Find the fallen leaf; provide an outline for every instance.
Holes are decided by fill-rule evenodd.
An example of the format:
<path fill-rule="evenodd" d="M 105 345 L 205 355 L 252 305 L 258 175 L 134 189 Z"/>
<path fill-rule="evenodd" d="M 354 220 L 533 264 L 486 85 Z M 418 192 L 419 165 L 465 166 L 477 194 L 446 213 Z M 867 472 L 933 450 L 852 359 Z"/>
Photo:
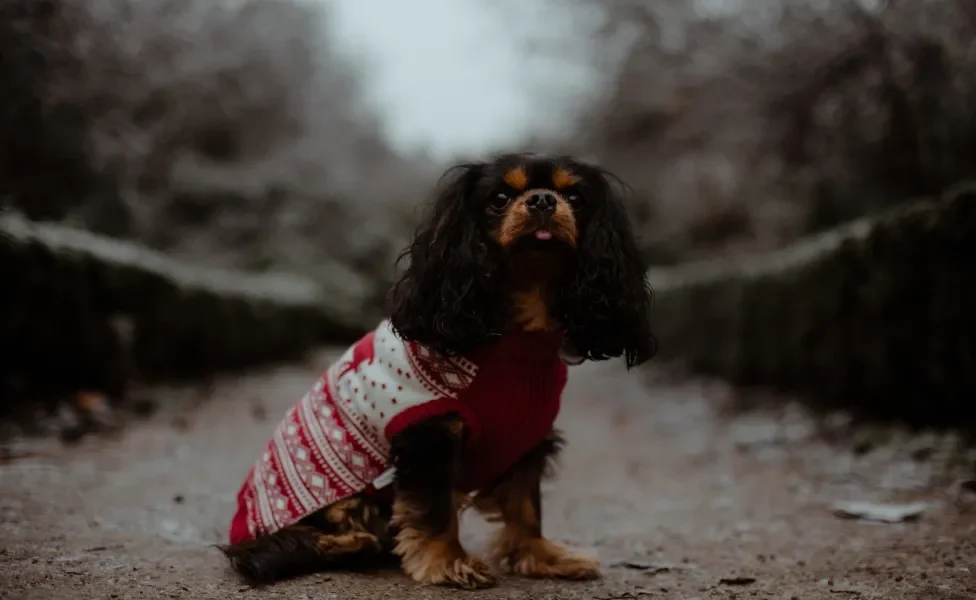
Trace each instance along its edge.
<path fill-rule="evenodd" d="M 105 395 L 97 392 L 86 391 L 78 394 L 76 398 L 76 407 L 80 414 L 89 420 L 95 425 L 102 428 L 110 429 L 117 425 L 117 420 L 110 404 Z"/>
<path fill-rule="evenodd" d="M 103 395 L 97 392 L 87 391 L 81 391 L 76 398 L 76 405 L 79 410 L 86 413 L 99 413 L 108 412 L 109 410 L 107 401 Z"/>
<path fill-rule="evenodd" d="M 609 565 L 614 568 L 625 568 L 635 570 L 644 571 L 652 569 L 653 565 L 647 563 L 636 561 L 621 561 Z"/>
<path fill-rule="evenodd" d="M 652 576 L 657 574 L 680 570 L 689 570 L 693 568 L 692 566 L 666 564 L 650 563 L 639 561 L 624 560 L 609 564 L 610 568 L 622 568 L 640 571 L 649 576 Z"/>
<path fill-rule="evenodd" d="M 30 458 L 38 456 L 36 453 L 23 451 L 18 451 L 6 446 L 0 446 L 0 465 L 7 464 L 20 459 Z"/>
<path fill-rule="evenodd" d="M 919 502 L 904 504 L 884 504 L 862 501 L 853 501 L 849 502 L 838 502 L 833 505 L 834 512 L 838 517 L 889 523 L 894 523 L 917 520 L 929 505 L 925 502 Z"/>
<path fill-rule="evenodd" d="M 756 578 L 750 577 L 741 576 L 737 577 L 723 578 L 719 580 L 719 585 L 749 585 L 756 582 Z"/>
<path fill-rule="evenodd" d="M 76 431 L 69 432 L 66 437 L 70 438 L 75 435 L 82 437 L 90 433 L 110 433 L 118 429 L 119 422 L 114 413 L 108 398 L 103 393 L 92 391 L 81 391 L 75 396 L 73 408 L 77 419 Z"/>

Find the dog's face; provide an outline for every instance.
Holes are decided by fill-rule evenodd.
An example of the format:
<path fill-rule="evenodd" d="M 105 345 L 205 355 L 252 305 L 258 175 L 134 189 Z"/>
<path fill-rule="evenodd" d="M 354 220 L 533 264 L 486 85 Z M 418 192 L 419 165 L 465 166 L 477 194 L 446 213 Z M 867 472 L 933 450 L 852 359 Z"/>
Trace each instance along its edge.
<path fill-rule="evenodd" d="M 459 165 L 445 175 L 454 176 L 444 185 L 405 255 L 410 264 L 393 289 L 392 323 L 401 336 L 448 354 L 465 353 L 517 324 L 528 330 L 564 330 L 567 348 L 582 359 L 601 360 L 625 354 L 629 367 L 649 359 L 655 350 L 649 322 L 650 291 L 645 280 L 645 266 L 638 253 L 629 222 L 611 183 L 611 176 L 599 168 L 568 158 L 509 153 L 489 161 Z"/>
<path fill-rule="evenodd" d="M 569 166 L 550 160 L 537 160 L 497 164 L 488 170 L 479 186 L 485 197 L 485 220 L 492 239 L 503 248 L 512 251 L 524 249 L 545 252 L 552 250 L 551 246 L 561 243 L 575 249 L 579 232 L 576 213 L 582 202 L 582 190 L 577 187 L 581 180 L 580 176 L 574 175 Z"/>
<path fill-rule="evenodd" d="M 507 290 L 513 300 L 515 321 L 525 321 L 526 329 L 555 329 L 559 324 L 550 311 L 556 282 L 577 266 L 580 230 L 586 219 L 584 184 L 581 176 L 573 173 L 583 169 L 566 161 L 518 155 L 510 155 L 483 166 L 469 194 L 473 219 L 480 222 L 492 259 L 501 262 L 499 285 Z"/>

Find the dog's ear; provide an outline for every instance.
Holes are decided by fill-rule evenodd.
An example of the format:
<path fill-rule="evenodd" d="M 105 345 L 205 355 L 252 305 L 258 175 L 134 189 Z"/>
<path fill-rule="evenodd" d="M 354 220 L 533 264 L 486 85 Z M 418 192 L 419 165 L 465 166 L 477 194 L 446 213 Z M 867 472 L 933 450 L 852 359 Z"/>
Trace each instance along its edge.
<path fill-rule="evenodd" d="M 581 191 L 587 212 L 578 241 L 578 269 L 563 281 L 557 294 L 555 311 L 565 328 L 568 345 L 579 358 L 591 360 L 603 360 L 624 355 L 628 369 L 649 360 L 656 352 L 656 340 L 652 334 L 650 320 L 651 290 L 646 279 L 646 266 L 640 255 L 631 224 L 615 187 L 626 188 L 610 174 L 594 166 L 581 166 L 573 171 L 582 176 Z"/>
<path fill-rule="evenodd" d="M 399 336 L 406 340 L 420 343 L 445 355 L 463 354 L 480 343 L 503 332 L 506 320 L 506 301 L 497 282 L 500 262 L 497 251 L 486 243 L 481 228 L 481 207 L 473 196 L 485 165 L 479 163 L 470 163 L 454 167 L 445 173 L 438 193 L 415 234 L 410 247 L 401 254 L 400 260 L 409 260 L 402 277 L 393 285 L 391 300 L 391 324 Z"/>

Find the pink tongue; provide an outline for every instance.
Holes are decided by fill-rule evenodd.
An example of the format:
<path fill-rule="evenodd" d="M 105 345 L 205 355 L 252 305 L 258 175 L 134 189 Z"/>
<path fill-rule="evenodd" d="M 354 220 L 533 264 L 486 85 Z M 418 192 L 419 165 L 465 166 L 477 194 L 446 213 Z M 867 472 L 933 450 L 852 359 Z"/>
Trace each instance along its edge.
<path fill-rule="evenodd" d="M 552 238 L 552 233 L 545 230 L 540 229 L 535 231 L 535 237 L 540 240 L 548 240 Z"/>

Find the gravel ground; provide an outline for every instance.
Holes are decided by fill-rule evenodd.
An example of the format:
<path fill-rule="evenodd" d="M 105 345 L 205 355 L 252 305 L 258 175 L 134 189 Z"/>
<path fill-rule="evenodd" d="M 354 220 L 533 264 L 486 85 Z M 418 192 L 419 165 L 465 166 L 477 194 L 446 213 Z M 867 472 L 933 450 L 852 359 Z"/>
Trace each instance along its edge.
<path fill-rule="evenodd" d="M 545 533 L 598 554 L 606 566 L 603 580 L 585 584 L 504 579 L 490 591 L 462 592 L 416 585 L 395 570 L 366 574 L 332 573 L 304 578 L 260 590 L 247 588 L 234 576 L 212 544 L 223 541 L 238 484 L 282 411 L 302 394 L 332 354 L 325 351 L 310 362 L 215 382 L 205 390 L 155 390 L 166 399 L 157 414 L 131 425 L 113 439 L 89 438 L 68 446 L 53 440 L 16 440 L 0 464 L 0 597 L 43 600 L 174 598 L 408 599 L 456 597 L 558 599 L 719 598 L 976 600 L 976 513 L 930 452 L 907 451 L 905 444 L 889 443 L 869 452 L 853 453 L 850 444 L 832 442 L 795 403 L 745 411 L 728 411 L 730 392 L 724 385 L 693 379 L 674 381 L 605 364 L 573 368 L 560 424 L 569 440 L 558 478 L 545 487 Z M 886 524 L 839 518 L 830 510 L 833 501 L 928 502 L 917 522 Z M 464 542 L 475 553 L 483 547 L 488 527 L 471 515 L 464 520 Z"/>

